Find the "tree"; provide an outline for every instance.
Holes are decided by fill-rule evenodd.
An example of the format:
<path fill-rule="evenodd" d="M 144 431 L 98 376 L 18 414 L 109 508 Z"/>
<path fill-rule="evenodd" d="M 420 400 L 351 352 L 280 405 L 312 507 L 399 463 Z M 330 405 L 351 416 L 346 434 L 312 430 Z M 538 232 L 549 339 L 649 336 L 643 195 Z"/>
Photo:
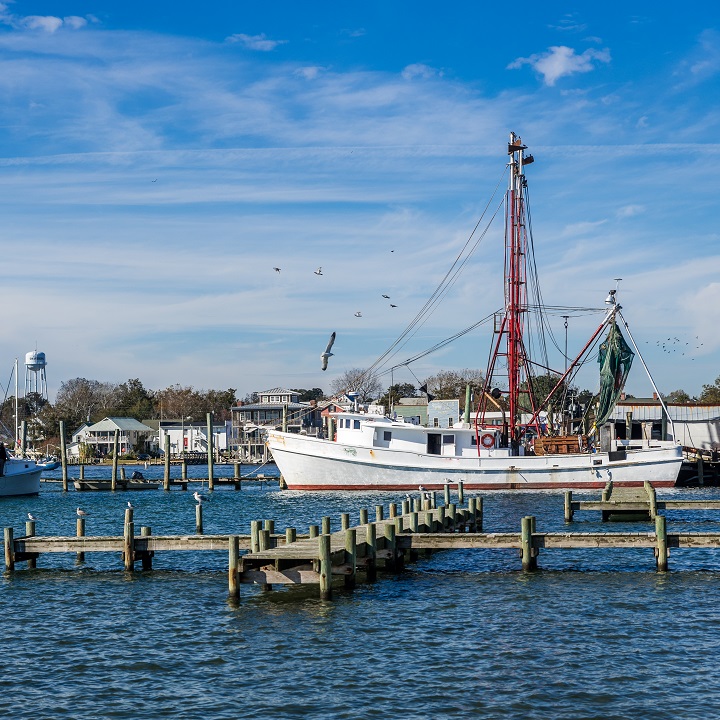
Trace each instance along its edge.
<path fill-rule="evenodd" d="M 383 396 L 378 400 L 379 404 L 384 405 L 386 409 L 391 407 L 392 405 L 397 404 L 400 398 L 417 397 L 417 391 L 414 385 L 410 383 L 403 383 L 391 385 Z"/>
<path fill-rule="evenodd" d="M 355 392 L 359 393 L 358 400 L 361 402 L 367 402 L 377 397 L 381 391 L 381 383 L 374 374 L 370 373 L 366 370 L 355 368 L 347 371 L 342 375 L 331 382 L 331 389 L 334 395 L 350 392 Z"/>
<path fill-rule="evenodd" d="M 132 417 L 138 420 L 145 418 L 151 418 L 154 414 L 154 403 L 152 395 L 144 387 L 142 382 L 137 378 L 118 385 L 115 394 L 115 402 L 111 414 L 126 417 Z"/>
<path fill-rule="evenodd" d="M 231 408 L 237 403 L 236 393 L 236 389 L 229 388 L 226 390 L 208 390 L 205 394 L 204 392 L 206 412 L 212 412 L 215 420 L 222 421 L 231 419 Z"/>
<path fill-rule="evenodd" d="M 324 399 L 325 396 L 323 390 L 320 388 L 316 387 L 309 390 L 305 389 L 297 389 L 296 391 L 298 394 L 298 398 L 300 402 L 308 402 L 312 400 L 319 400 Z"/>
<path fill-rule="evenodd" d="M 207 411 L 205 401 L 200 393 L 190 386 L 186 387 L 176 384 L 155 393 L 155 409 L 161 418 L 178 419 L 192 417 L 196 420 L 204 418 Z"/>
<path fill-rule="evenodd" d="M 694 400 L 688 393 L 681 389 L 677 389 L 665 395 L 663 395 L 663 399 L 667 402 L 672 403 L 678 403 L 682 404 L 690 402 Z"/>
<path fill-rule="evenodd" d="M 720 404 L 720 377 L 718 377 L 712 385 L 708 384 L 703 385 L 702 391 L 699 397 L 699 401 L 708 404 Z"/>
<path fill-rule="evenodd" d="M 484 375 L 482 371 L 468 368 L 458 371 L 442 371 L 433 376 L 429 377 L 424 383 L 427 387 L 428 392 L 437 399 L 459 399 L 462 410 L 464 407 L 464 403 L 466 390 L 466 386 L 470 384 L 472 388 L 477 389 L 482 388 Z"/>
<path fill-rule="evenodd" d="M 77 378 L 62 382 L 58 391 L 55 406 L 55 412 L 59 419 L 65 420 L 68 429 L 75 428 L 85 421 L 100 420 L 114 404 L 117 385 L 83 378 Z"/>

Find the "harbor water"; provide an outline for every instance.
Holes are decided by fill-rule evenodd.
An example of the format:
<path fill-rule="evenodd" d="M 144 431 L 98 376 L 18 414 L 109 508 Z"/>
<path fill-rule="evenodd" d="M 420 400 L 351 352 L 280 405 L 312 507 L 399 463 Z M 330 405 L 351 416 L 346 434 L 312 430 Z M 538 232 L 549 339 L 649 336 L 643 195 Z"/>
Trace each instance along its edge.
<path fill-rule="evenodd" d="M 516 550 L 455 550 L 420 558 L 399 575 L 380 574 L 374 585 L 361 582 L 352 593 L 337 586 L 332 602 L 320 602 L 316 585 L 267 591 L 243 584 L 239 604 L 227 601 L 227 552 L 157 552 L 150 572 L 124 573 L 118 553 L 89 554 L 78 565 L 73 554 L 40 555 L 37 570 L 26 570 L 24 562 L 2 577 L 0 716 L 10 718 L 94 720 L 100 719 L 387 718 L 402 720 L 449 718 L 545 719 L 706 718 L 720 715 L 720 550 L 672 550 L 669 573 L 657 574 L 652 550 L 541 550 L 537 573 L 522 573 Z M 37 517 L 37 535 L 74 535 L 77 506 L 87 511 L 87 535 L 122 534 L 126 502 L 133 501 L 136 528 L 148 524 L 154 535 L 195 533 L 194 482 L 187 491 L 62 492 L 60 484 L 49 482 L 37 497 L 0 499 L 1 522 L 22 536 L 28 511 Z M 217 488 L 204 506 L 204 533 L 248 533 L 251 520 L 274 518 L 277 533 L 292 525 L 301 533 L 328 514 L 338 530 L 342 511 L 357 523 L 359 508 L 402 501 L 404 493 L 299 493 L 280 490 L 275 481 Z M 565 530 L 562 493 L 465 493 L 484 497 L 484 530 L 519 532 L 522 516 L 536 515 L 538 532 Z M 720 512 L 667 511 L 668 529 L 720 531 Z M 577 512 L 572 531 L 652 530 L 650 523 L 602 524 L 598 513 Z M 660 492 L 660 497 L 718 498 L 720 489 L 701 488 Z M 162 477 L 162 467 L 139 468 L 147 478 Z M 207 474 L 206 466 L 189 467 L 190 480 Z M 109 475 L 109 468 L 87 469 L 86 476 Z M 232 466 L 219 466 L 216 474 L 232 477 Z"/>

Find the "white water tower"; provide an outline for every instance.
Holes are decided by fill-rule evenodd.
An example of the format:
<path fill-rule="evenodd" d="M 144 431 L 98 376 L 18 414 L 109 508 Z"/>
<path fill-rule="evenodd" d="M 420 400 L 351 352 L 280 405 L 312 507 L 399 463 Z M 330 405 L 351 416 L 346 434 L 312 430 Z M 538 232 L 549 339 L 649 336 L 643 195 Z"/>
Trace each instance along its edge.
<path fill-rule="evenodd" d="M 45 400 L 48 400 L 46 373 L 46 357 L 44 352 L 32 351 L 25 354 L 25 397 L 31 394 L 37 394 Z"/>

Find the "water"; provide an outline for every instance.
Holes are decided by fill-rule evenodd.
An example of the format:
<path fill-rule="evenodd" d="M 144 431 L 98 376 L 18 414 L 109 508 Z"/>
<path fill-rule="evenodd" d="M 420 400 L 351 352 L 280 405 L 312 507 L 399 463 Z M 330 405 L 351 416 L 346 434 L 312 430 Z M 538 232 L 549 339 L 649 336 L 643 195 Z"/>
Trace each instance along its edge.
<path fill-rule="evenodd" d="M 0 579 L 0 649 L 4 670 L 0 677 L 0 717 L 100 719 L 393 718 L 406 720 L 448 718 L 546 719 L 709 718 L 720 712 L 720 682 L 716 669 L 720 638 L 720 551 L 672 550 L 669 574 L 656 574 L 651 550 L 541 551 L 538 574 L 524 574 L 516 551 L 451 551 L 420 559 L 399 576 L 381 575 L 374 585 L 361 584 L 352 594 L 337 587 L 332 603 L 317 600 L 317 586 L 265 592 L 243 584 L 240 605 L 227 603 L 227 553 L 157 553 L 152 573 L 124 574 L 118 554 L 88 554 L 85 564 L 76 565 L 74 555 L 41 555 L 36 571 L 19 570 Z M 40 497 L 0 500 L 1 523 L 22 534 L 27 511 L 38 516 L 37 534 L 74 534 L 76 506 L 88 510 L 87 534 L 121 534 L 126 499 L 134 502 L 136 526 L 152 525 L 153 534 L 194 532 L 194 503 L 189 492 L 62 493 L 58 484 L 44 484 Z M 404 494 L 296 494 L 272 485 L 217 489 L 203 510 L 206 533 L 248 532 L 251 519 L 275 518 L 278 531 L 291 524 L 301 532 L 327 514 L 338 529 L 340 513 L 366 507 L 401 500 Z M 539 531 L 564 529 L 562 494 L 484 494 L 486 531 L 519 531 L 521 516 L 535 514 Z M 669 529 L 720 531 L 720 512 L 668 512 Z M 599 513 L 576 513 L 573 530 L 651 530 L 650 524 L 600 524 Z M 718 488 L 661 492 L 691 498 L 720 497 Z"/>

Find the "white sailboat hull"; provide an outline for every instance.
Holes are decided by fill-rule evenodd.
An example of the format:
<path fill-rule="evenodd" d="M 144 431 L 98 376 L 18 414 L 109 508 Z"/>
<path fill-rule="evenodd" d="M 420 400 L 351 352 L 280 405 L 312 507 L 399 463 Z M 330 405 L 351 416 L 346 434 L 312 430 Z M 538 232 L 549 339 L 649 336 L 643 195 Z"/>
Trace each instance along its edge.
<path fill-rule="evenodd" d="M 33 462 L 16 458 L 9 458 L 6 462 L 4 468 L 4 473 L 0 478 L 0 497 L 31 495 L 39 494 L 40 490 L 40 481 L 42 469 Z"/>
<path fill-rule="evenodd" d="M 671 487 L 675 485 L 682 460 L 681 446 L 669 442 L 653 447 L 627 451 L 625 460 L 610 461 L 608 453 L 580 453 L 563 455 L 478 457 L 441 456 L 418 452 L 365 446 L 320 439 L 308 436 L 273 431 L 269 433 L 267 444 L 288 488 L 294 490 L 416 490 L 421 485 L 428 489 L 441 489 L 445 483 L 463 482 L 465 488 L 481 490 L 517 490 L 602 488 L 611 479 L 616 486 L 642 486 L 646 480 L 656 487 Z"/>

